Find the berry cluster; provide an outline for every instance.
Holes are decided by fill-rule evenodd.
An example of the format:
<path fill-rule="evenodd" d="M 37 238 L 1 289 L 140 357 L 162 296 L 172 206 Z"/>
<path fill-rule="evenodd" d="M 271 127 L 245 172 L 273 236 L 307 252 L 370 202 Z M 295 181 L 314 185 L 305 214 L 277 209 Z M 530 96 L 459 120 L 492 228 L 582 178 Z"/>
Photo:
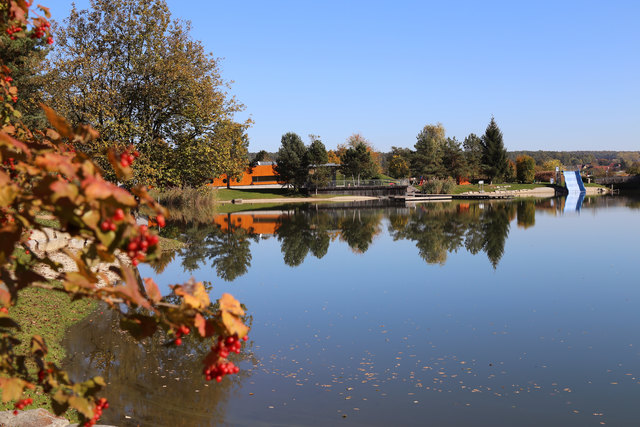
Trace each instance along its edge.
<path fill-rule="evenodd" d="M 217 344 L 211 347 L 212 354 L 217 354 L 218 357 L 215 364 L 209 365 L 204 367 L 203 372 L 207 381 L 214 379 L 218 382 L 221 382 L 224 376 L 230 374 L 235 374 L 239 372 L 239 368 L 226 359 L 231 352 L 236 353 L 240 353 L 242 342 L 248 340 L 248 336 L 243 337 L 242 341 L 236 335 L 224 337 L 224 336 L 219 337 Z"/>
<path fill-rule="evenodd" d="M 23 30 L 21 27 L 13 26 L 13 25 L 6 29 L 7 34 L 9 35 L 11 40 L 15 40 L 15 36 L 13 34 L 20 32 Z"/>
<path fill-rule="evenodd" d="M 189 327 L 183 325 L 178 328 L 178 329 L 175 334 L 176 335 L 175 344 L 176 346 L 180 346 L 182 343 L 182 339 L 180 338 L 184 335 L 189 335 L 190 331 Z"/>
<path fill-rule="evenodd" d="M 108 409 L 109 405 L 109 404 L 106 398 L 100 398 L 94 410 L 94 415 L 92 419 L 84 423 L 84 427 L 91 427 L 96 424 L 96 423 L 100 418 L 104 409 Z"/>
<path fill-rule="evenodd" d="M 11 170 L 15 170 L 15 160 L 14 158 L 10 158 L 7 160 L 3 161 L 3 165 L 5 166 L 9 166 Z"/>
<path fill-rule="evenodd" d="M 36 27 L 34 31 L 31 36 L 31 38 L 35 39 L 36 38 L 40 38 L 47 34 L 50 29 L 51 26 L 49 22 L 45 20 L 43 20 L 40 25 L 41 26 Z M 47 41 L 48 45 L 53 43 L 53 39 L 52 37 L 48 37 Z"/>
<path fill-rule="evenodd" d="M 103 232 L 114 231 L 117 229 L 115 223 L 123 220 L 125 216 L 123 209 L 119 208 L 115 212 L 111 219 L 106 219 L 102 222 L 100 227 Z"/>
<path fill-rule="evenodd" d="M 137 151 L 129 152 L 129 150 L 126 151 L 120 154 L 120 165 L 124 168 L 129 167 L 134 162 L 135 158 L 139 157 L 139 152 Z"/>
<path fill-rule="evenodd" d="M 33 398 L 26 398 L 28 399 L 24 399 L 17 401 L 14 405 L 15 410 L 14 408 L 13 414 L 16 415 L 18 414 L 18 410 L 21 410 L 28 405 L 29 405 L 33 402 Z"/>
<path fill-rule="evenodd" d="M 158 244 L 159 239 L 157 235 L 149 234 L 147 225 L 141 225 L 139 228 L 139 235 L 132 239 L 127 246 L 127 253 L 134 266 L 138 265 L 140 261 L 144 260 L 149 247 L 152 247 Z"/>

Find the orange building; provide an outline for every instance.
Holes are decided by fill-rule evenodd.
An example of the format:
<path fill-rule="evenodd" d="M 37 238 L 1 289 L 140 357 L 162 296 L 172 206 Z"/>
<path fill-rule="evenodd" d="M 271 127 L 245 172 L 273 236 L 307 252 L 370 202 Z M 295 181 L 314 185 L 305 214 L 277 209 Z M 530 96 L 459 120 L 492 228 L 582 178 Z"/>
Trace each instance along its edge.
<path fill-rule="evenodd" d="M 256 185 L 279 184 L 284 184 L 279 182 L 274 169 L 275 164 L 271 162 L 260 162 L 252 168 L 247 168 L 242 176 L 239 180 L 232 179 L 230 185 L 231 186 L 245 186 Z M 227 177 L 225 176 L 213 179 L 212 183 L 208 185 L 216 187 L 227 187 Z"/>
<path fill-rule="evenodd" d="M 252 233 L 259 234 L 274 234 L 279 226 L 280 224 L 280 220 L 285 214 L 278 212 L 279 213 L 256 214 L 245 214 L 241 213 L 227 214 L 219 214 L 214 217 L 214 222 L 221 230 L 226 231 L 242 228 Z"/>

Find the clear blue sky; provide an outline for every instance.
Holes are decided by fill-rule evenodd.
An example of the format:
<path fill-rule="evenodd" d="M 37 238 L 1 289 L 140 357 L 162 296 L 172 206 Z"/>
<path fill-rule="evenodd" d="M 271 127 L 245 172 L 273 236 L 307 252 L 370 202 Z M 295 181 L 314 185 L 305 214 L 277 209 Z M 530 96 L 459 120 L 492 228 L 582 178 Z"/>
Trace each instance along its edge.
<path fill-rule="evenodd" d="M 167 0 L 174 17 L 192 21 L 192 35 L 216 56 L 221 57 L 223 77 L 234 82 L 231 90 L 256 122 L 249 132 L 252 150 L 277 151 L 282 133 L 296 131 L 308 143 L 307 134 L 319 134 L 327 148 L 333 148 L 353 133 L 362 133 L 378 150 L 387 151 L 393 145 L 413 148 L 417 134 L 425 124 L 441 122 L 449 135 L 461 140 L 470 133 L 482 134 L 493 114 L 503 133 L 507 150 L 640 150 L 640 1 L 437 1 L 273 1 Z M 68 14 L 71 2 L 60 0 L 41 0 L 59 21 Z M 75 1 L 78 8 L 86 8 L 89 0 Z"/>

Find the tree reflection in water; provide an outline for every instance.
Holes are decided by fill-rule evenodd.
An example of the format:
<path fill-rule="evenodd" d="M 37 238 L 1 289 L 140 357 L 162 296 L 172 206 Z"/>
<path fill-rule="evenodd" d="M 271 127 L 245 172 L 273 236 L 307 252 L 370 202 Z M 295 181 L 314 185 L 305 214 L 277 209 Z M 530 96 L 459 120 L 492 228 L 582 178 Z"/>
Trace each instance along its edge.
<path fill-rule="evenodd" d="M 535 225 L 535 210 L 539 207 L 538 202 L 531 200 L 521 200 L 516 202 L 423 204 L 414 209 L 401 207 L 341 208 L 298 207 L 294 210 L 228 214 L 216 216 L 213 224 L 171 224 L 162 232 L 166 236 L 183 241 L 188 245 L 179 251 L 178 255 L 185 270 L 194 271 L 209 261 L 221 279 L 231 281 L 247 272 L 251 264 L 251 242 L 273 236 L 280 242 L 284 263 L 292 267 L 301 265 L 309 254 L 319 259 L 325 256 L 332 241 L 338 239 L 346 243 L 356 253 L 366 253 L 382 230 L 382 220 L 387 217 L 389 233 L 394 240 L 407 240 L 414 241 L 421 257 L 429 264 L 445 264 L 448 254 L 463 248 L 473 254 L 485 252 L 495 269 L 503 255 L 511 221 L 517 217 L 519 226 L 527 228 Z M 173 254 L 166 254 L 155 264 L 156 271 L 161 271 L 173 258 Z"/>
<path fill-rule="evenodd" d="M 223 424 L 225 417 L 225 409 L 233 392 L 249 374 L 249 369 L 242 368 L 238 375 L 228 376 L 220 383 L 206 382 L 199 368 L 199 362 L 207 352 L 209 343 L 199 341 L 191 336 L 184 337 L 181 347 L 163 345 L 165 339 L 157 334 L 153 338 L 137 342 L 127 333 L 120 331 L 118 315 L 110 310 L 104 310 L 104 315 L 99 310 L 71 328 L 65 337 L 65 348 L 69 356 L 63 363 L 74 380 L 96 375 L 102 375 L 109 385 L 105 390 L 110 406 L 101 419 L 102 423 L 123 426 L 210 426 Z M 234 362 L 250 353 L 251 343 Z"/>

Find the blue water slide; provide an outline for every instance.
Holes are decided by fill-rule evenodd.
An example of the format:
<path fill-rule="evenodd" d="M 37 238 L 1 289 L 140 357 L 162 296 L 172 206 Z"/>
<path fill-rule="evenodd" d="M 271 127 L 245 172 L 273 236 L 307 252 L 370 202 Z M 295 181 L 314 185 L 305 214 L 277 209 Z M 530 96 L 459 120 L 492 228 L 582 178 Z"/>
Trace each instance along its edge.
<path fill-rule="evenodd" d="M 565 180 L 565 185 L 569 194 L 575 193 L 577 194 L 586 192 L 582 179 L 578 171 L 563 171 L 563 175 Z"/>

